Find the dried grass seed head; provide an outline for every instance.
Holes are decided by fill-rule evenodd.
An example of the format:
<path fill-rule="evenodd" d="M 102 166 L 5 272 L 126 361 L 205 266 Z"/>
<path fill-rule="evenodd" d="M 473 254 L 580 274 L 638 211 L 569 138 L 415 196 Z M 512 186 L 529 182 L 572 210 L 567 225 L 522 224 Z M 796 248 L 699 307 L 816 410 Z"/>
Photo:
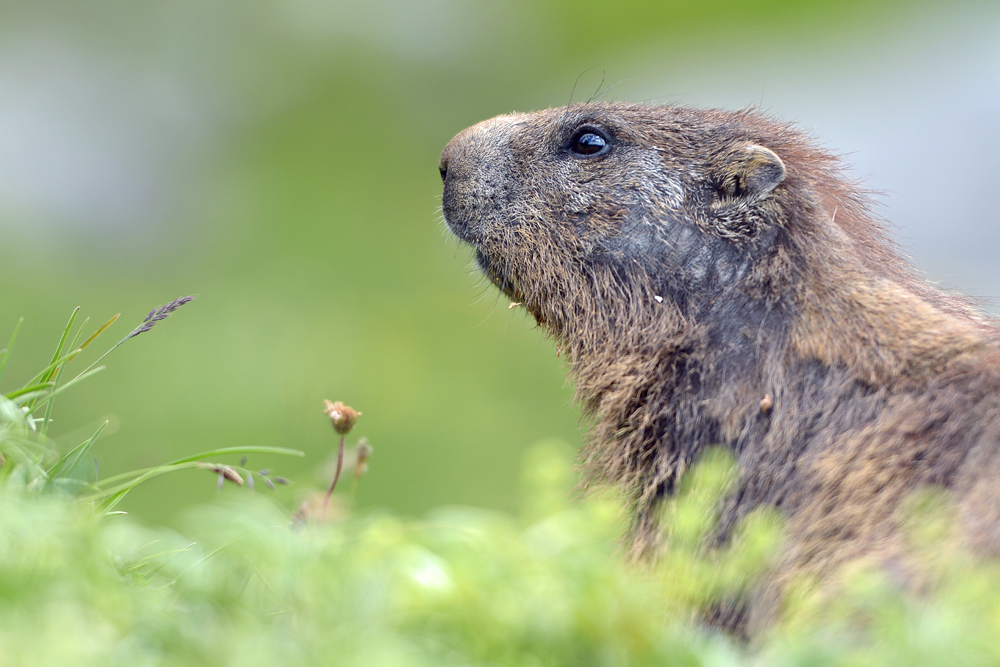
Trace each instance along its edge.
<path fill-rule="evenodd" d="M 154 309 L 147 315 L 142 324 L 130 333 L 127 339 L 148 331 L 158 322 L 166 318 L 181 306 L 193 300 L 195 296 L 185 296 L 172 301 L 167 304 Z"/>

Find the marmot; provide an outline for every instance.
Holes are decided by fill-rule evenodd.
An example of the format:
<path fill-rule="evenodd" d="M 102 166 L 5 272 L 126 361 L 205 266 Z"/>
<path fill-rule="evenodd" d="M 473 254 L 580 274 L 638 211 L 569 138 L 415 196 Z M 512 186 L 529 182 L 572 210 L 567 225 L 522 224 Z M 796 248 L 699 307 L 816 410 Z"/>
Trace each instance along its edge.
<path fill-rule="evenodd" d="M 731 112 L 671 106 L 590 103 L 489 119 L 460 133 L 446 147 L 440 161 L 445 222 L 458 238 L 472 245 L 483 274 L 548 330 L 567 356 L 580 406 L 594 421 L 584 455 L 586 472 L 624 487 L 635 504 L 634 550 L 641 553 L 656 541 L 655 504 L 672 492 L 701 449 L 720 444 L 733 452 L 740 476 L 720 515 L 721 535 L 754 507 L 775 506 L 787 517 L 787 541 L 776 578 L 788 573 L 824 574 L 855 556 L 890 561 L 903 549 L 899 509 L 909 494 L 926 484 L 954 492 L 958 536 L 978 553 L 996 553 L 1000 544 L 1000 327 L 960 297 L 939 291 L 917 276 L 890 241 L 865 192 L 842 176 L 838 161 L 799 129 L 751 110 Z"/>

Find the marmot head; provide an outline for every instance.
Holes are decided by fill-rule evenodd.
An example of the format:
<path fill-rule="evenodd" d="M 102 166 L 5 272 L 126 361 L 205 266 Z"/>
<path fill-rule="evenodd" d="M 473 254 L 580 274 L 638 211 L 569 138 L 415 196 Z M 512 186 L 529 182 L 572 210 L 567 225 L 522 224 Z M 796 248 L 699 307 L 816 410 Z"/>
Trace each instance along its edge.
<path fill-rule="evenodd" d="M 838 159 L 819 148 L 801 131 L 751 110 L 731 112 L 677 107 L 597 103 L 496 117 L 461 132 L 445 147 L 440 164 L 445 222 L 458 237 L 473 246 L 482 272 L 553 334 L 577 363 L 584 356 L 606 362 L 612 356 L 664 348 L 710 350 L 715 357 L 709 364 L 723 363 L 719 353 L 745 359 L 791 343 L 799 356 L 850 366 L 864 379 L 881 378 L 897 373 L 901 362 L 884 360 L 886 342 L 912 334 L 900 331 L 897 321 L 909 321 L 918 301 L 971 322 L 979 317 L 966 304 L 934 290 L 913 274 L 872 214 L 866 192 L 841 177 Z M 885 314 L 886 303 L 905 304 L 899 316 Z M 876 341 L 862 350 L 857 341 Z"/>
<path fill-rule="evenodd" d="M 641 298 L 645 292 L 661 304 L 666 298 L 686 312 L 704 307 L 743 278 L 756 254 L 773 250 L 776 235 L 789 223 L 781 197 L 788 174 L 780 152 L 799 143 L 800 134 L 751 112 L 707 112 L 682 108 L 600 103 L 497 117 L 463 131 L 443 151 L 439 169 L 444 180 L 443 211 L 450 230 L 474 247 L 481 270 L 507 295 L 523 303 L 539 322 L 559 333 L 569 317 L 579 316 L 581 291 L 594 298 Z M 624 293 L 611 287 L 628 285 Z"/>

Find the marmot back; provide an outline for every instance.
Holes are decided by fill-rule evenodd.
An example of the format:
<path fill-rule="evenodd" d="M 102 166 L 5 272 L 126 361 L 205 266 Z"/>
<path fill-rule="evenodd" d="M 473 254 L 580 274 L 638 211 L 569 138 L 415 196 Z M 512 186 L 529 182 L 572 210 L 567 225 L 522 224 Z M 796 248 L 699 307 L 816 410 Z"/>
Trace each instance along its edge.
<path fill-rule="evenodd" d="M 580 405 L 594 420 L 584 462 L 591 477 L 621 485 L 635 502 L 634 553 L 643 553 L 656 545 L 655 504 L 670 493 L 703 447 L 721 444 L 731 449 L 739 465 L 740 478 L 722 513 L 721 536 L 742 516 L 761 505 L 779 508 L 788 518 L 788 544 L 772 582 L 777 590 L 785 578 L 802 572 L 822 575 L 851 558 L 895 559 L 903 552 L 899 507 L 922 484 L 951 489 L 958 503 L 958 536 L 981 554 L 1000 550 L 1000 331 L 997 323 L 958 298 L 938 291 L 916 276 L 889 241 L 864 192 L 842 177 L 837 161 L 797 129 L 757 113 L 599 103 L 497 117 L 465 130 L 451 141 L 441 157 L 444 219 L 457 236 L 474 247 L 481 271 L 505 294 L 525 307 L 566 352 Z M 751 611 L 751 625 L 762 622 L 774 609 L 763 603 Z"/>

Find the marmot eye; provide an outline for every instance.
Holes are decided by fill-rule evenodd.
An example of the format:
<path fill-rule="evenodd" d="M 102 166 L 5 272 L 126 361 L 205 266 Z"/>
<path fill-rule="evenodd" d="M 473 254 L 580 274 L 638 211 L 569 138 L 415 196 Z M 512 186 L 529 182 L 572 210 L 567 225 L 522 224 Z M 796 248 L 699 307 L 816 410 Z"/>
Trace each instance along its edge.
<path fill-rule="evenodd" d="M 592 157 L 606 153 L 610 149 L 611 143 L 610 138 L 601 131 L 591 127 L 582 127 L 576 131 L 569 144 L 569 150 L 575 154 L 584 157 Z"/>

